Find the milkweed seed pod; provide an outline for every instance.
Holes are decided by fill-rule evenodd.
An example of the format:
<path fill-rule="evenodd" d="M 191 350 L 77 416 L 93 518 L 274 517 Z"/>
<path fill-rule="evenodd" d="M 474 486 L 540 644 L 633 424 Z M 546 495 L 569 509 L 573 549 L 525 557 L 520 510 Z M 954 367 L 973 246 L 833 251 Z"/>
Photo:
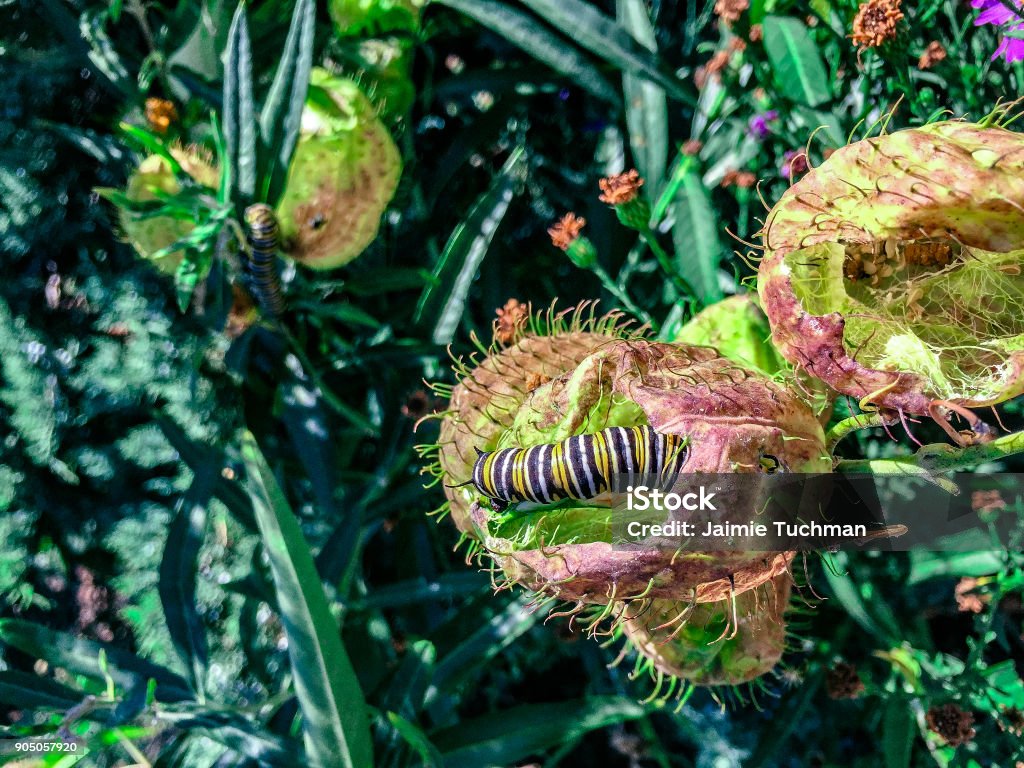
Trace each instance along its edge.
<path fill-rule="evenodd" d="M 832 392 L 818 380 L 794 369 L 778 352 L 770 342 L 771 330 L 767 317 L 760 306 L 756 294 L 745 293 L 726 298 L 705 308 L 678 329 L 672 338 L 674 343 L 714 347 L 722 356 L 777 379 L 786 379 L 796 384 L 805 400 L 825 422 L 831 414 Z"/>
<path fill-rule="evenodd" d="M 179 251 L 156 259 L 152 256 L 189 234 L 195 226 L 194 222 L 170 216 L 158 216 L 142 218 L 122 208 L 119 212 L 120 228 L 125 238 L 141 257 L 151 260 L 162 272 L 174 274 L 184 255 Z M 160 196 L 176 194 L 181 191 L 181 184 L 172 170 L 171 165 L 164 157 L 153 155 L 144 159 L 129 178 L 124 194 L 134 202 L 145 202 L 157 200 Z M 169 152 L 186 173 L 199 184 L 215 189 L 219 183 L 219 172 L 206 158 L 201 150 L 194 148 L 172 147 Z"/>
<path fill-rule="evenodd" d="M 789 604 L 792 581 L 790 573 L 782 573 L 760 586 L 738 595 L 731 600 L 695 604 L 668 600 L 656 600 L 619 609 L 622 631 L 629 644 L 653 667 L 653 676 L 664 675 L 683 679 L 702 686 L 737 685 L 748 682 L 772 670 L 780 660 L 786 647 L 786 629 L 784 614 Z"/>
<path fill-rule="evenodd" d="M 506 348 L 495 348 L 473 370 L 464 370 L 441 426 L 439 471 L 446 487 L 451 513 L 460 529 L 497 563 L 509 581 L 559 599 L 606 606 L 637 596 L 678 600 L 715 601 L 750 589 L 785 572 L 793 553 L 730 552 L 680 553 L 650 549 L 615 548 L 611 544 L 611 509 L 592 501 L 502 514 L 471 481 L 478 451 L 558 443 L 573 435 L 592 434 L 611 427 L 650 426 L 656 433 L 685 436 L 689 450 L 682 472 L 758 472 L 768 454 L 788 471 L 829 471 L 831 463 L 824 448 L 822 430 L 810 409 L 793 392 L 764 376 L 719 356 L 714 349 L 653 342 L 636 336 L 624 337 L 613 324 L 576 324 L 547 336 L 527 331 Z"/>
<path fill-rule="evenodd" d="M 1024 214 L 1024 136 L 997 126 L 955 121 L 942 122 L 858 141 L 840 149 L 791 187 L 769 214 L 763 231 L 764 257 L 759 267 L 758 290 L 778 348 L 789 361 L 866 406 L 940 416 L 935 407 L 958 409 L 999 403 L 1024 392 Z"/>
<path fill-rule="evenodd" d="M 289 171 L 285 191 L 276 209 L 284 251 L 299 263 L 314 269 L 329 269 L 347 264 L 361 254 L 377 235 L 381 217 L 395 192 L 402 167 L 399 151 L 370 101 L 353 81 L 333 75 L 322 69 L 314 68 L 300 135 Z"/>
<path fill-rule="evenodd" d="M 344 37 L 370 34 L 379 35 L 391 32 L 413 32 L 418 29 L 420 12 L 426 0 L 330 0 L 328 8 L 338 34 Z"/>

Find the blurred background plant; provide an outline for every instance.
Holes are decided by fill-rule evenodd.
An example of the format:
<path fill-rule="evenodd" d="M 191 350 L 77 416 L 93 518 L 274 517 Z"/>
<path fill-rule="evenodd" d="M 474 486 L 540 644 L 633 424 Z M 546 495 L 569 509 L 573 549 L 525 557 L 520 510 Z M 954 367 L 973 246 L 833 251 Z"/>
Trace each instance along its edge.
<path fill-rule="evenodd" d="M 441 496 L 422 484 L 413 423 L 439 405 L 419 381 L 449 378 L 446 347 L 489 336 L 494 312 L 512 296 L 539 306 L 596 297 L 630 310 L 669 339 L 695 311 L 743 288 L 759 218 L 789 184 L 847 140 L 948 115 L 981 117 L 1021 90 L 1024 67 L 1016 55 L 1015 2 L 766 0 L 691 1 L 473 0 L 250 3 L 242 15 L 227 1 L 13 0 L 5 4 L 0 180 L 5 286 L 0 301 L 0 719 L 5 737 L 75 738 L 80 753 L 41 757 L 45 765 L 348 765 L 417 766 L 1020 765 L 1024 699 L 1020 552 L 836 556 L 828 568 L 809 563 L 812 607 L 790 623 L 792 649 L 757 705 L 721 707 L 722 693 L 699 692 L 678 712 L 646 699 L 652 684 L 610 664 L 616 652 L 580 638 L 556 619 L 547 628 L 519 595 L 492 596 L 488 575 L 467 568 L 452 551 L 457 534 L 427 517 Z M 335 130 L 371 125 L 378 150 L 352 154 L 378 164 L 394 144 L 391 178 L 359 246 L 322 272 L 288 262 L 282 275 L 289 311 L 257 322 L 244 291 L 242 209 L 255 201 L 276 206 L 309 177 L 287 178 L 294 147 L 318 138 L 307 117 L 318 108 L 334 115 Z M 874 429 L 849 439 L 843 454 L 870 459 L 911 449 Z M 307 93 L 311 64 L 358 86 L 345 101 Z M 597 182 L 635 168 L 630 201 Z M 332 189 L 366 169 L 357 163 L 339 171 Z M 317 211 L 292 222 L 319 232 Z"/>

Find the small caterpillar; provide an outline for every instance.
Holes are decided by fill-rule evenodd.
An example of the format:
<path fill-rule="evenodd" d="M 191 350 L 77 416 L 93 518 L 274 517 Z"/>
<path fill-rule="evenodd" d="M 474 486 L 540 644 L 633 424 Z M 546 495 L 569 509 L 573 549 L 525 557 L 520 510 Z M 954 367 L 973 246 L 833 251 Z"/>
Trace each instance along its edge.
<path fill-rule="evenodd" d="M 255 295 L 263 309 L 275 317 L 279 317 L 284 312 L 285 304 L 280 278 L 277 269 L 277 252 L 279 248 L 279 231 L 277 221 L 272 209 L 266 204 L 254 204 L 246 208 L 244 215 L 251 254 L 248 260 L 248 270 Z"/>
<path fill-rule="evenodd" d="M 669 483 L 679 473 L 690 452 L 684 436 L 662 434 L 645 425 L 630 428 L 612 427 L 593 434 L 578 435 L 557 443 L 539 445 L 528 448 L 506 448 L 488 452 L 479 451 L 470 483 L 490 499 L 495 509 L 499 511 L 512 503 L 523 501 L 551 503 L 561 499 L 588 499 L 612 489 L 613 479 L 620 476 L 632 477 L 655 476 Z"/>

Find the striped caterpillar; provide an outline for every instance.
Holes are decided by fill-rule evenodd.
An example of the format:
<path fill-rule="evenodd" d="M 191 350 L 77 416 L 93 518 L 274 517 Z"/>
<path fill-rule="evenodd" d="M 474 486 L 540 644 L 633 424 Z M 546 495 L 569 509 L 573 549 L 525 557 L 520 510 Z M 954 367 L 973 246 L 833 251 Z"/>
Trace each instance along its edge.
<path fill-rule="evenodd" d="M 272 209 L 266 204 L 254 204 L 245 209 L 244 216 L 251 253 L 248 262 L 248 270 L 255 295 L 263 309 L 278 318 L 284 311 L 285 303 L 277 267 L 277 252 L 279 248 L 279 231 L 277 221 Z"/>
<path fill-rule="evenodd" d="M 549 503 L 562 499 L 589 499 L 611 489 L 615 478 L 623 476 L 634 478 L 654 476 L 670 483 L 678 474 L 690 453 L 684 436 L 662 434 L 645 425 L 628 428 L 610 427 L 596 433 L 574 436 L 557 443 L 539 445 L 528 448 L 506 448 L 488 452 L 479 451 L 469 483 L 488 498 L 497 512 L 511 504 L 522 501 Z"/>

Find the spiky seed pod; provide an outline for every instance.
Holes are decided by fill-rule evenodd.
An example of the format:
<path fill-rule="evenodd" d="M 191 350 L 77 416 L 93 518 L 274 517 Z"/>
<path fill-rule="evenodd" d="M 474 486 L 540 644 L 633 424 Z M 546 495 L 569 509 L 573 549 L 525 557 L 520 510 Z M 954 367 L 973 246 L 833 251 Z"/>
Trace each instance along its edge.
<path fill-rule="evenodd" d="M 824 449 L 821 427 L 807 406 L 785 387 L 720 356 L 710 348 L 678 346 L 580 331 L 547 337 L 528 335 L 517 344 L 488 356 L 474 371 L 467 371 L 453 393 L 451 407 L 442 425 L 439 466 L 446 485 L 456 485 L 468 481 L 477 452 L 512 446 L 523 447 L 556 442 L 574 434 L 595 432 L 610 426 L 649 425 L 658 432 L 688 436 L 690 453 L 683 472 L 758 472 L 764 455 L 772 455 L 789 471 L 828 471 L 831 465 Z M 663 551 L 614 548 L 610 543 L 610 509 L 588 502 L 571 508 L 541 509 L 509 516 L 496 515 L 485 497 L 472 485 L 447 489 L 452 513 L 459 528 L 482 544 L 510 580 L 560 599 L 602 604 L 637 596 L 681 600 L 714 601 L 752 588 L 786 571 L 791 554 L 735 552 L 677 554 Z M 539 372 L 547 380 L 531 390 L 524 386 L 529 377 Z"/>
<path fill-rule="evenodd" d="M 746 293 L 730 297 L 709 306 L 693 317 L 676 332 L 672 339 L 675 343 L 713 347 L 724 357 L 777 379 L 784 378 L 794 382 L 813 411 L 826 423 L 830 416 L 834 393 L 818 380 L 794 369 L 767 340 L 771 334 L 771 328 L 755 294 Z"/>
<path fill-rule="evenodd" d="M 759 268 L 758 290 L 778 348 L 788 360 L 845 394 L 861 399 L 862 404 L 922 415 L 939 403 L 969 407 L 996 404 L 1024 392 L 1024 215 L 1024 136 L 999 127 L 963 122 L 942 122 L 858 141 L 839 150 L 791 187 L 770 212 L 763 233 L 765 255 Z"/>
<path fill-rule="evenodd" d="M 314 269 L 329 269 L 347 264 L 358 256 L 377 235 L 381 217 L 395 192 L 402 167 L 400 154 L 389 132 L 377 115 L 373 105 L 354 82 L 314 68 L 300 136 L 290 168 L 286 188 L 276 210 L 285 252 L 299 263 Z"/>
<path fill-rule="evenodd" d="M 135 216 L 128 210 L 120 210 L 119 214 L 121 230 L 125 238 L 142 258 L 151 259 L 160 270 L 173 275 L 184 256 L 180 251 L 157 259 L 152 259 L 153 255 L 189 234 L 195 226 L 193 222 L 169 216 L 142 218 Z M 134 202 L 144 202 L 156 200 L 159 195 L 175 195 L 181 190 L 181 185 L 166 159 L 156 154 L 144 159 L 129 178 L 124 194 Z M 201 150 L 177 146 L 170 149 L 170 153 L 185 172 L 198 183 L 215 189 L 219 182 L 219 172 L 206 158 Z"/>
<path fill-rule="evenodd" d="M 792 577 L 785 571 L 759 587 L 738 595 L 732 600 L 693 604 L 669 600 L 656 600 L 646 606 L 620 606 L 618 610 L 624 635 L 631 646 L 650 661 L 658 672 L 706 686 L 737 685 L 750 681 L 772 670 L 783 656 L 786 639 L 785 612 L 788 606 L 792 583 Z"/>

